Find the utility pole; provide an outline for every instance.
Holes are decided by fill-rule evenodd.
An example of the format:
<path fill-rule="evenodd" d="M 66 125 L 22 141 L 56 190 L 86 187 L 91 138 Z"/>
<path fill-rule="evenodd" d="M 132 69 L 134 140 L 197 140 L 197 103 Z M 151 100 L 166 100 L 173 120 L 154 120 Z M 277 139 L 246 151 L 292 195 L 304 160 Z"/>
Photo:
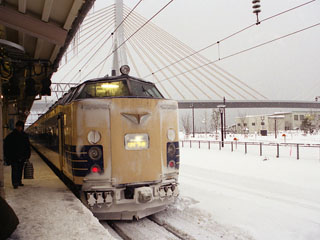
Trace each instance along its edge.
<path fill-rule="evenodd" d="M 193 128 L 193 138 L 195 138 L 195 130 L 194 117 L 194 106 L 192 103 L 192 114 Z"/>
<path fill-rule="evenodd" d="M 223 122 L 223 112 L 224 111 L 220 110 L 220 114 L 221 124 L 221 144 L 223 148 L 224 146 L 224 136 L 223 125 L 224 127 Z"/>
<path fill-rule="evenodd" d="M 223 110 L 224 110 L 223 115 L 224 113 L 224 127 L 223 125 L 224 129 L 224 139 L 226 139 L 226 107 L 224 107 Z M 223 105 L 226 106 L 226 100 L 224 96 L 223 99 Z"/>
<path fill-rule="evenodd" d="M 224 120 L 223 122 L 224 117 L 224 113 L 225 105 L 218 105 L 217 107 L 219 108 L 221 123 L 221 146 L 224 147 Z"/>
<path fill-rule="evenodd" d="M 277 119 L 275 117 L 275 138 L 277 138 L 277 120 L 276 122 Z"/>

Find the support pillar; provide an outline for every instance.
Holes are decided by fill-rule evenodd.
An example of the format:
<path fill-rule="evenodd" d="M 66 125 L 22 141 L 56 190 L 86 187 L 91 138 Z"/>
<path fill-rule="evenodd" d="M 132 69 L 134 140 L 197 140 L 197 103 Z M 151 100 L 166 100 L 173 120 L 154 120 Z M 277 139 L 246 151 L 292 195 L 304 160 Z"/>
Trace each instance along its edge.
<path fill-rule="evenodd" d="M 3 126 L 2 121 L 3 115 L 2 117 L 3 102 L 1 97 L 2 93 L 2 82 L 0 79 L 0 196 L 3 198 L 5 198 L 4 185 L 4 165 L 3 148 Z"/>

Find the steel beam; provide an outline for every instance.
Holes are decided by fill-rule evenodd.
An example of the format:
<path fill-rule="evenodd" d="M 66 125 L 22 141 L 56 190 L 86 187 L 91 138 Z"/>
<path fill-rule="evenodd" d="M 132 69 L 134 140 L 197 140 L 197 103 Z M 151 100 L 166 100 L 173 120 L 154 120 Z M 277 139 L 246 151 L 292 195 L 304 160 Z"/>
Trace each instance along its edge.
<path fill-rule="evenodd" d="M 70 9 L 69 14 L 67 18 L 63 27 L 64 29 L 69 30 L 71 28 L 73 21 L 76 17 L 78 14 L 78 12 L 83 3 L 83 1 L 81 0 L 75 0 L 73 3 L 71 10 Z"/>
<path fill-rule="evenodd" d="M 319 108 L 320 110 L 320 102 L 308 101 L 227 101 L 225 102 L 226 108 Z M 223 101 L 215 100 L 210 101 L 212 100 L 203 101 L 199 100 L 200 101 L 178 101 L 178 105 L 180 109 L 188 109 L 192 108 L 192 106 L 195 108 L 200 108 L 204 109 L 209 108 L 217 108 L 218 105 L 224 104 Z"/>
<path fill-rule="evenodd" d="M 55 25 L 50 23 L 46 23 L 34 17 L 20 13 L 11 9 L 6 7 L 0 6 L 0 23 L 8 27 L 38 38 L 43 39 L 47 41 L 56 45 L 63 46 L 65 42 L 67 35 L 67 31 Z"/>
<path fill-rule="evenodd" d="M 53 0 L 45 0 L 45 3 L 43 9 L 42 16 L 41 20 L 42 18 L 42 21 L 48 22 L 50 17 L 51 10 L 52 8 Z"/>
<path fill-rule="evenodd" d="M 19 0 L 18 5 L 18 11 L 22 13 L 26 13 L 27 0 Z"/>

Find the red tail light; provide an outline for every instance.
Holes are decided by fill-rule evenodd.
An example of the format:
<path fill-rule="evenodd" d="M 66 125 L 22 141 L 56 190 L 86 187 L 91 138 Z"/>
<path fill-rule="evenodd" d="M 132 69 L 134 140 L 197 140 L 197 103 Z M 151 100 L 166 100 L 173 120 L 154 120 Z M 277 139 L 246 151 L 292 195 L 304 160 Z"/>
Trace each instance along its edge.
<path fill-rule="evenodd" d="M 92 173 L 100 173 L 101 172 L 101 168 L 100 167 L 95 165 L 95 166 L 92 167 L 91 170 Z"/>
<path fill-rule="evenodd" d="M 172 168 L 176 167 L 175 166 L 175 164 L 174 160 L 171 160 L 169 163 L 169 167 Z"/>

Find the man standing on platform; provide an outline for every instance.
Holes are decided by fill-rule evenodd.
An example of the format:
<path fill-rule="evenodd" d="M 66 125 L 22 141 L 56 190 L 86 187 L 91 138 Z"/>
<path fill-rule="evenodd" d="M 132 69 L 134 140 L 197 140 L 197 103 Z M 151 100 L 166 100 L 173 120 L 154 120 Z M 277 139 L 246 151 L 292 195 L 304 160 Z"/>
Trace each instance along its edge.
<path fill-rule="evenodd" d="M 28 136 L 24 131 L 24 122 L 20 121 L 16 122 L 16 127 L 4 140 L 4 155 L 8 163 L 11 164 L 12 170 L 12 184 L 15 189 L 19 186 L 24 186 L 22 183 L 22 175 L 24 164 L 28 158 L 29 159 L 31 154 L 30 149 L 30 144 Z"/>

